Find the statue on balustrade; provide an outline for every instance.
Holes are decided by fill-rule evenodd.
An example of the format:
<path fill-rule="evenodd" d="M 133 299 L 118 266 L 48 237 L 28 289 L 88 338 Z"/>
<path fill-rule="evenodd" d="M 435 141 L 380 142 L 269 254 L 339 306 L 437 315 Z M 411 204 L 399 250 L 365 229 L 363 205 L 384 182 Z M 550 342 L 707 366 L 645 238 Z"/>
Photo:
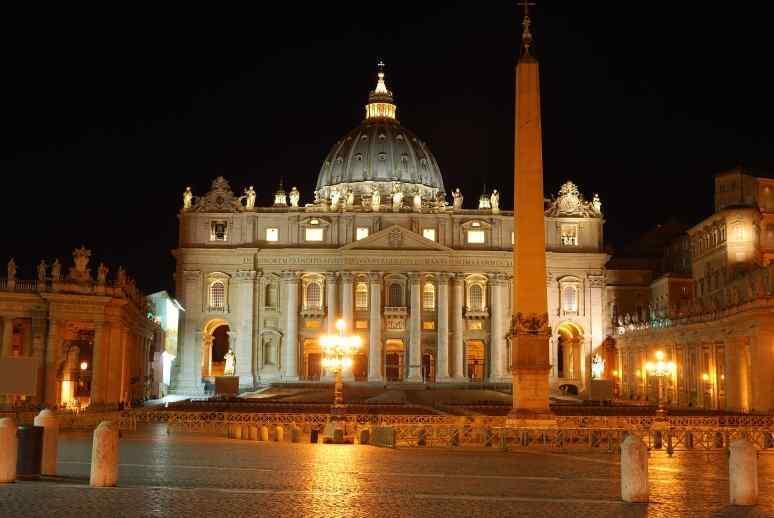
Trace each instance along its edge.
<path fill-rule="evenodd" d="M 61 278 L 61 263 L 57 260 L 59 259 L 55 259 L 52 265 L 51 272 L 51 276 L 53 281 L 59 281 Z"/>
<path fill-rule="evenodd" d="M 104 263 L 100 262 L 98 269 L 98 275 L 97 282 L 100 284 L 105 284 L 108 272 L 108 268 Z"/>
<path fill-rule="evenodd" d="M 490 203 L 492 211 L 495 212 L 499 211 L 499 204 L 500 194 L 497 189 L 494 189 L 491 195 L 490 196 Z"/>
<path fill-rule="evenodd" d="M 371 207 L 374 212 L 378 212 L 380 208 L 381 202 L 380 193 L 377 187 L 374 185 L 372 188 L 371 203 Z"/>
<path fill-rule="evenodd" d="M 289 194 L 290 203 L 292 207 L 298 207 L 300 199 L 300 192 L 295 185 L 293 186 Z M 319 202 L 318 201 L 319 195 L 316 194 L 315 203 Z"/>
<path fill-rule="evenodd" d="M 457 188 L 452 192 L 453 202 L 453 209 L 458 210 L 462 208 L 463 200 L 463 196 L 459 188 Z"/>
<path fill-rule="evenodd" d="M 47 265 L 44 259 L 41 259 L 41 260 L 37 267 L 37 277 L 39 282 L 45 282 L 46 278 Z"/>
<path fill-rule="evenodd" d="M 246 202 L 245 208 L 249 209 L 254 208 L 255 204 L 256 196 L 256 192 L 251 184 L 249 188 L 244 190 Z"/>
<path fill-rule="evenodd" d="M 187 187 L 183 194 L 183 208 L 186 209 L 190 209 L 192 206 L 193 195 L 191 190 L 191 186 Z"/>

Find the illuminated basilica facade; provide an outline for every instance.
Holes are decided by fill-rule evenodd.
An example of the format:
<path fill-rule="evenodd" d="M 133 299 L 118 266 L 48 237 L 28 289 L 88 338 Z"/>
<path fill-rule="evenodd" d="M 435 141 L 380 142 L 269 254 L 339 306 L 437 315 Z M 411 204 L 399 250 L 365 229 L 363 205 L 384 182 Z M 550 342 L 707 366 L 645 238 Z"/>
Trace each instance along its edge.
<path fill-rule="evenodd" d="M 396 120 L 396 106 L 380 69 L 376 88 L 370 94 L 364 121 L 335 144 L 321 166 L 313 199 L 303 204 L 298 189 L 277 192 L 272 207 L 256 207 L 253 187 L 237 198 L 224 178 L 215 179 L 209 192 L 197 199 L 187 188 L 180 217 L 180 241 L 177 250 L 177 295 L 184 308 L 174 391 L 200 394 L 204 383 L 223 372 L 223 354 L 230 349 L 235 352 L 235 373 L 243 390 L 267 383 L 329 381 L 321 365 L 320 335 L 333 333 L 335 320 L 344 318 L 349 332 L 359 334 L 364 344 L 344 380 L 380 383 L 511 383 L 509 336 L 511 316 L 513 212 L 500 209 L 499 192 L 486 193 L 466 207 L 460 190 L 447 191 L 439 166 L 426 144 Z M 589 377 L 591 350 L 603 342 L 605 327 L 605 262 L 601 203 L 596 195 L 588 202 L 573 183 L 567 182 L 556 196 L 546 201 L 547 289 L 552 330 L 553 384 L 570 381 L 581 387 Z"/>

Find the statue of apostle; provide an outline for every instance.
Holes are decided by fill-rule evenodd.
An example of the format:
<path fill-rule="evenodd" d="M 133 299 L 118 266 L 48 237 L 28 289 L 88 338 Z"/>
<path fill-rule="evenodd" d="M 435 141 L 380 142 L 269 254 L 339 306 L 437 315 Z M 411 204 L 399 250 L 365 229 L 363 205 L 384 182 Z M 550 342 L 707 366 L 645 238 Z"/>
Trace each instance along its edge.
<path fill-rule="evenodd" d="M 246 208 L 251 209 L 255 207 L 256 192 L 251 184 L 249 188 L 244 190 L 246 201 Z"/>
<path fill-rule="evenodd" d="M 235 353 L 230 348 L 224 356 L 225 363 L 224 372 L 224 376 L 233 376 L 235 373 Z"/>
<path fill-rule="evenodd" d="M 300 193 L 296 186 L 293 186 L 289 194 L 290 203 L 292 207 L 298 207 L 300 199 Z M 315 193 L 315 202 L 317 202 L 319 196 Z"/>
<path fill-rule="evenodd" d="M 184 192 L 183 195 L 183 209 L 190 209 L 192 205 L 193 196 L 190 185 L 188 186 Z"/>
<path fill-rule="evenodd" d="M 453 202 L 453 207 L 456 211 L 457 210 L 462 208 L 463 199 L 463 196 L 459 188 L 457 188 L 452 192 Z"/>

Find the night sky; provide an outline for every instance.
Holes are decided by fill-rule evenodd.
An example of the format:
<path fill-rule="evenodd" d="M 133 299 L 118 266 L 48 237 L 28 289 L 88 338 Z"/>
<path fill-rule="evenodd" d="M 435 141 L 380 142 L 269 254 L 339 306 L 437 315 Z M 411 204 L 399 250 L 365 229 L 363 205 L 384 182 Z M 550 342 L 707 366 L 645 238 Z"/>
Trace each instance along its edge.
<path fill-rule="evenodd" d="M 520 40 L 520 12 L 514 2 L 395 2 L 319 3 L 279 2 L 269 10 L 205 10 L 144 8 L 137 4 L 81 10 L 72 2 L 63 9 L 6 13 L 0 40 L 3 46 L 1 169 L 4 225 L 0 264 L 15 256 L 21 278 L 33 278 L 37 261 L 57 257 L 69 267 L 72 249 L 83 244 L 94 251 L 93 264 L 124 265 L 144 290 L 171 289 L 181 193 L 187 184 L 203 195 L 214 177 L 225 175 L 236 193 L 253 183 L 259 191 L 259 204 L 268 204 L 280 177 L 302 191 L 302 203 L 309 202 L 320 165 L 331 145 L 362 120 L 368 91 L 374 87 L 376 58 L 385 59 L 388 86 L 395 95 L 400 121 L 427 142 L 439 162 L 449 192 L 459 185 L 469 208 L 486 185 L 502 190 L 505 207 L 512 196 L 513 144 L 513 68 Z M 542 76 L 545 181 L 547 195 L 572 178 L 588 197 L 599 191 L 606 217 L 606 241 L 617 249 L 653 226 L 674 219 L 693 224 L 712 212 L 713 174 L 741 163 L 764 172 L 774 171 L 774 107 L 768 70 L 771 66 L 770 20 L 761 2 L 727 3 L 711 10 L 703 3 L 538 2 L 533 27 Z"/>

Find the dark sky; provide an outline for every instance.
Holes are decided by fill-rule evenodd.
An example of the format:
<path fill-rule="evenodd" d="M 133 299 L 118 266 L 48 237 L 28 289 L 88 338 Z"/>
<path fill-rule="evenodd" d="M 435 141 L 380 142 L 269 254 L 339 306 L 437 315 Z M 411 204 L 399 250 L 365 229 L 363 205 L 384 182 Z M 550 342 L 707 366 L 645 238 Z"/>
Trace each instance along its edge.
<path fill-rule="evenodd" d="M 271 10 L 195 9 L 164 10 L 132 4 L 79 10 L 72 2 L 64 9 L 5 13 L 0 39 L 3 49 L 1 168 L 4 224 L 0 263 L 15 255 L 22 277 L 30 278 L 40 257 L 71 262 L 70 251 L 83 243 L 94 251 L 94 263 L 123 264 L 146 292 L 171 287 L 179 205 L 186 184 L 202 195 L 214 177 L 223 173 L 238 192 L 249 183 L 259 188 L 259 202 L 267 204 L 280 176 L 302 190 L 302 203 L 310 200 L 315 179 L 328 147 L 361 121 L 368 91 L 373 88 L 376 57 L 386 60 L 388 85 L 395 94 L 400 121 L 429 143 L 444 174 L 447 190 L 462 187 L 468 205 L 481 193 L 483 180 L 511 199 L 513 152 L 513 67 L 520 36 L 520 14 L 514 2 L 395 2 L 275 3 Z M 587 196 L 599 191 L 607 219 L 606 241 L 619 247 L 656 224 L 674 218 L 692 224 L 712 212 L 713 174 L 740 163 L 774 172 L 772 86 L 768 75 L 773 47 L 767 13 L 759 2 L 725 3 L 735 9 L 709 9 L 705 3 L 539 2 L 534 19 L 535 46 L 542 65 L 545 189 L 552 194 L 565 179 L 573 179 Z"/>

